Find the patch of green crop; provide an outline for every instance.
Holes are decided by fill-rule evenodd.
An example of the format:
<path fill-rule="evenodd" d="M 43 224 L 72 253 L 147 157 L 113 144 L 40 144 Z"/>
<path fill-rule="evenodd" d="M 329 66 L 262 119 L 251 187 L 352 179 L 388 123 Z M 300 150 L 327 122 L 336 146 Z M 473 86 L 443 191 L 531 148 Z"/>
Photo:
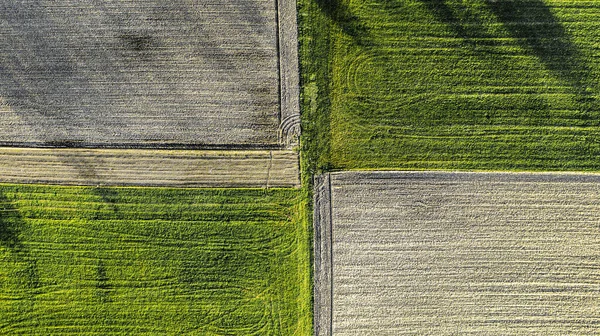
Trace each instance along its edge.
<path fill-rule="evenodd" d="M 311 329 L 308 228 L 305 212 L 306 202 L 299 189 L 188 189 L 64 187 L 21 185 L 0 185 L 0 334 L 7 335 L 261 335 L 308 335 Z"/>
<path fill-rule="evenodd" d="M 598 57 L 600 30 L 600 2 L 583 0 L 326 0 L 300 0 L 301 57 L 305 148 L 314 170 L 349 169 L 460 169 L 523 170 L 600 170 L 600 103 L 600 62 Z"/>

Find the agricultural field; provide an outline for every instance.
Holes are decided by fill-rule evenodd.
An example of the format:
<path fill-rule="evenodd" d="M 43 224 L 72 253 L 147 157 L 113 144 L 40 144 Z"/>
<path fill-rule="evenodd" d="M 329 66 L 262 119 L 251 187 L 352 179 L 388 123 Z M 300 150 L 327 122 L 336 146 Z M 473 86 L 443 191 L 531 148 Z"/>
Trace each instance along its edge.
<path fill-rule="evenodd" d="M 225 150 L 165 150 L 143 149 L 96 149 L 74 148 L 14 148 L 0 147 L 0 183 L 42 183 L 70 185 L 193 187 L 300 187 L 298 154 L 291 150 L 278 150 L 274 151 L 258 150 L 229 151 Z"/>
<path fill-rule="evenodd" d="M 315 206 L 315 335 L 597 335 L 600 322 L 600 249 L 600 232 L 597 225 L 600 220 L 600 174 L 536 173 L 365 172 L 328 173 L 317 180 Z"/>
<path fill-rule="evenodd" d="M 309 253 L 307 223 L 303 216 L 305 204 L 298 189 L 195 189 L 70 187 L 1 184 L 0 192 L 0 334 L 21 335 L 280 335 L 308 335 L 310 331 Z"/>
<path fill-rule="evenodd" d="M 92 1 L 10 0 L 0 2 L 0 144 L 26 146 L 106 146 L 110 147 L 171 146 L 183 148 L 191 146 L 210 147 L 277 147 L 280 143 L 280 112 L 279 39 L 276 2 L 272 0 L 224 0 L 207 2 L 189 1 L 130 0 Z"/>
<path fill-rule="evenodd" d="M 0 335 L 310 335 L 312 331 L 310 253 L 310 208 L 308 188 L 301 188 L 298 146 L 300 129 L 297 36 L 295 1 L 251 0 L 184 1 L 132 0 L 90 1 L 13 0 L 0 2 L 0 243 Z"/>
<path fill-rule="evenodd" d="M 307 140 L 305 149 L 317 170 L 348 169 L 587 170 L 600 170 L 600 105 L 598 101 L 600 69 L 598 40 L 600 36 L 600 2 L 585 0 L 330 0 L 299 0 L 303 119 L 303 132 Z"/>

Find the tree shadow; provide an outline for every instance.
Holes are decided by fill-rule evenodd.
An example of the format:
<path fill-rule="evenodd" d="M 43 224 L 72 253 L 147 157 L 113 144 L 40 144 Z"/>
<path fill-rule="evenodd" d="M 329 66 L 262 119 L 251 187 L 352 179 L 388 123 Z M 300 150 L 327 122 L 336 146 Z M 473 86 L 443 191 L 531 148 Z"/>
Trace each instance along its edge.
<path fill-rule="evenodd" d="M 22 243 L 21 235 L 26 226 L 25 221 L 12 201 L 0 189 L 0 246 L 5 247 L 9 259 L 15 263 L 11 273 L 17 283 L 24 288 L 32 289 L 40 287 L 40 280 L 37 259 L 33 257 L 26 245 Z"/>
<path fill-rule="evenodd" d="M 106 303 L 111 301 L 109 295 L 112 289 L 112 286 L 110 282 L 110 279 L 107 274 L 107 268 L 105 264 L 102 259 L 98 259 L 98 263 L 96 267 L 96 281 L 95 286 L 96 290 L 95 294 L 101 303 Z"/>
<path fill-rule="evenodd" d="M 358 16 L 352 13 L 349 7 L 341 0 L 315 0 L 315 2 L 323 13 L 346 35 L 352 38 L 357 45 L 371 45 L 374 41 L 369 38 L 369 34 L 367 29 Z"/>
<path fill-rule="evenodd" d="M 446 4 L 444 0 L 417 0 L 421 3 L 433 14 L 437 21 L 441 22 L 447 25 L 455 33 L 456 37 L 464 39 L 469 39 L 473 37 L 473 36 L 469 31 L 465 29 L 459 19 L 454 14 L 453 10 Z"/>
<path fill-rule="evenodd" d="M 596 104 L 591 91 L 588 87 L 589 74 L 591 70 L 585 61 L 585 57 L 574 43 L 568 33 L 554 15 L 546 4 L 541 0 L 486 0 L 486 4 L 494 15 L 501 21 L 512 37 L 516 39 L 522 48 L 531 52 L 560 80 L 571 88 L 576 97 L 578 107 L 584 114 L 593 110 Z"/>
<path fill-rule="evenodd" d="M 466 9 L 462 17 L 458 17 L 453 9 L 447 4 L 445 0 L 418 0 L 421 4 L 425 6 L 438 22 L 445 24 L 451 31 L 454 37 L 461 39 L 469 47 L 475 48 L 478 46 L 493 46 L 498 45 L 496 39 L 482 28 L 485 24 L 478 16 L 470 15 Z M 386 3 L 391 0 L 380 0 L 381 3 Z"/>
<path fill-rule="evenodd" d="M 119 215 L 119 210 L 118 205 L 121 201 L 120 196 L 116 188 L 114 187 L 99 186 L 91 189 L 93 194 L 100 197 L 102 201 L 110 210 L 113 215 Z"/>
<path fill-rule="evenodd" d="M 12 202 L 1 190 L 0 192 L 0 245 L 1 245 L 12 250 L 19 250 L 22 245 L 19 237 L 24 224 L 23 220 L 17 209 Z"/>
<path fill-rule="evenodd" d="M 99 197 L 104 205 L 114 214 L 118 214 L 118 205 L 120 201 L 120 197 L 117 188 L 103 185 L 105 179 L 99 173 L 97 165 L 94 161 L 83 157 L 73 157 L 60 151 L 55 151 L 54 154 L 65 166 L 73 167 L 76 171 L 78 177 L 86 180 L 86 184 L 91 184 L 96 183 L 97 185 L 90 188 L 91 194 Z M 70 146 L 73 142 L 53 142 L 54 147 L 62 148 L 77 147 L 76 145 Z M 98 219 L 98 213 L 96 213 L 95 219 Z"/>

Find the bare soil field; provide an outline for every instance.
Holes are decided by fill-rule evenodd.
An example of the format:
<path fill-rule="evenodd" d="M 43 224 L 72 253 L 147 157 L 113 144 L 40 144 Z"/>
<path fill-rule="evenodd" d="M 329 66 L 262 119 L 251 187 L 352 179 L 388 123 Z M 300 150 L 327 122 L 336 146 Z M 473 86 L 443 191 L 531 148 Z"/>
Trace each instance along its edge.
<path fill-rule="evenodd" d="M 298 156 L 294 151 L 248 151 L 208 151 L 129 149 L 79 149 L 57 148 L 0 148 L 0 183 L 35 183 L 73 185 L 140 186 L 211 187 L 299 187 Z"/>
<path fill-rule="evenodd" d="M 151 0 L 147 1 L 131 0 L 89 1 L 11 0 L 0 2 L 0 144 L 7 146 L 70 146 L 130 147 L 171 145 L 177 147 L 271 148 L 279 146 L 286 135 L 297 130 L 298 116 L 295 8 L 284 0 L 279 5 L 284 12 L 278 13 L 276 0 L 165 1 Z M 285 61 L 279 62 L 280 44 Z M 280 107 L 280 96 L 285 97 L 285 106 Z"/>
<path fill-rule="evenodd" d="M 561 173 L 457 173 L 435 172 L 349 172 L 332 174 L 317 179 L 315 218 L 315 322 L 317 335 L 597 335 L 600 323 L 600 175 Z"/>

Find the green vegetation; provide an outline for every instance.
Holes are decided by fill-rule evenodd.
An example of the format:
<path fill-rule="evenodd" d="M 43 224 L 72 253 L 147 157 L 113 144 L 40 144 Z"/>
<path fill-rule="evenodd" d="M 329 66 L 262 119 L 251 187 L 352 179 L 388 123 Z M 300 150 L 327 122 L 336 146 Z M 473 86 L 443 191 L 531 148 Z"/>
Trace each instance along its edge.
<path fill-rule="evenodd" d="M 87 335 L 149 334 L 164 335 L 200 334 L 205 335 L 308 335 L 311 327 L 308 228 L 305 198 L 298 189 L 194 189 L 68 187 L 17 185 L 0 185 L 0 334 L 62 335 L 66 334 Z"/>
<path fill-rule="evenodd" d="M 598 36 L 600 32 L 600 2 L 581 0 L 359 0 L 299 0 L 300 6 L 304 149 L 314 171 L 336 169 L 466 169 L 521 170 L 600 170 L 600 106 L 598 102 L 600 70 Z"/>

